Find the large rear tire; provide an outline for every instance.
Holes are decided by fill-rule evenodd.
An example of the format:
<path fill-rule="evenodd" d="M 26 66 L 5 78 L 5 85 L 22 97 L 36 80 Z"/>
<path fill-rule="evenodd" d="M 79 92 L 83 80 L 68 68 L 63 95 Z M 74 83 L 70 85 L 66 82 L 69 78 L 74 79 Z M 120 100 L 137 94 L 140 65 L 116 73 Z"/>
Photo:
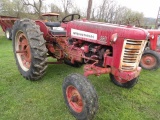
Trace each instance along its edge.
<path fill-rule="evenodd" d="M 22 75 L 22 76 L 28 80 L 37 80 L 41 78 L 44 74 L 47 67 L 47 54 L 46 56 L 47 50 L 45 45 L 45 41 L 41 32 L 39 28 L 40 27 L 36 25 L 34 21 L 27 19 L 22 19 L 24 20 L 20 20 L 16 21 L 13 27 L 13 38 L 12 36 L 13 44 L 13 49 L 16 62 L 19 71 Z"/>
<path fill-rule="evenodd" d="M 141 58 L 140 65 L 143 69 L 150 70 L 155 70 L 159 68 L 160 64 L 160 54 L 154 51 L 150 50 L 145 50 L 147 51 L 143 51 L 145 52 L 143 53 Z"/>
<path fill-rule="evenodd" d="M 88 80 L 87 78 L 79 74 L 72 74 L 68 76 L 67 76 L 64 81 L 63 86 L 63 93 L 65 101 L 69 110 L 74 117 L 78 120 L 92 120 L 97 111 L 98 107 L 98 98 L 96 92 L 94 88 Z"/>
<path fill-rule="evenodd" d="M 137 77 L 129 81 L 124 80 L 122 79 L 118 76 L 114 76 L 113 74 L 109 74 L 110 76 L 111 81 L 116 85 L 124 88 L 132 88 L 138 81 L 139 77 Z"/>

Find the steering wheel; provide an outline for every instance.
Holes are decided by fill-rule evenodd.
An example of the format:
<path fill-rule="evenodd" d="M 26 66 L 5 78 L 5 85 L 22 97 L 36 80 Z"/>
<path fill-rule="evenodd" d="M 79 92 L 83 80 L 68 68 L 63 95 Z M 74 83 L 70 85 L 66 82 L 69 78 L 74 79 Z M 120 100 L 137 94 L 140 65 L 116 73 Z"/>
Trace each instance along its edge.
<path fill-rule="evenodd" d="M 66 16 L 62 19 L 63 24 L 64 23 L 66 23 L 72 21 L 77 17 L 77 19 L 80 19 L 80 15 L 78 14 L 70 14 Z M 68 18 L 69 18 L 69 19 L 68 20 Z"/>

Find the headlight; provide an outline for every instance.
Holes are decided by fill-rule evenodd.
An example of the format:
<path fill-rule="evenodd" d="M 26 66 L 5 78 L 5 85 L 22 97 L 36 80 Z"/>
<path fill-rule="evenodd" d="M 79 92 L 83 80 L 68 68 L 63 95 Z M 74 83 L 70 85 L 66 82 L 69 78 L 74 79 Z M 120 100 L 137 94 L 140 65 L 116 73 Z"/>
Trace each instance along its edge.
<path fill-rule="evenodd" d="M 112 34 L 111 39 L 112 42 L 116 42 L 117 38 L 118 38 L 118 34 L 117 33 L 113 33 L 115 34 Z"/>

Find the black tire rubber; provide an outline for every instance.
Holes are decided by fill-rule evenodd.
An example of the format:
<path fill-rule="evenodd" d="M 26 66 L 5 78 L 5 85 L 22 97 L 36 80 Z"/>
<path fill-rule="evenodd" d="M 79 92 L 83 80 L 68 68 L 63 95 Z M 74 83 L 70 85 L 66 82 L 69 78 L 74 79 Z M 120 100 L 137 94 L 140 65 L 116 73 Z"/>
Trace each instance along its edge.
<path fill-rule="evenodd" d="M 87 78 L 79 74 L 72 74 L 68 76 L 67 76 L 64 81 L 63 84 L 63 93 L 65 101 L 66 104 L 71 114 L 78 120 L 92 120 L 94 117 L 98 109 L 98 98 L 96 92 L 94 88 Z M 79 113 L 73 110 L 69 104 L 68 100 L 67 99 L 66 90 L 68 86 L 72 86 L 71 85 L 75 87 L 78 91 L 80 94 L 82 98 L 83 104 L 84 105 L 82 110 L 83 111 Z"/>
<path fill-rule="evenodd" d="M 16 21 L 13 27 L 13 34 L 12 38 L 13 42 L 13 50 L 16 62 L 18 69 L 22 76 L 28 80 L 39 80 L 45 73 L 45 71 L 47 67 L 47 54 L 46 56 L 47 50 L 45 44 L 46 42 L 43 37 L 43 33 L 40 31 L 39 26 L 37 26 L 35 22 L 31 20 L 27 19 L 22 19 L 24 20 L 20 20 Z M 23 32 L 25 35 L 28 41 L 30 47 L 31 55 L 31 63 L 30 67 L 28 71 L 24 71 L 20 65 L 17 58 L 15 44 L 16 46 L 16 35 L 19 31 Z"/>
<path fill-rule="evenodd" d="M 140 63 L 140 65 L 143 69 L 150 70 L 157 70 L 160 66 L 160 54 L 155 51 L 151 50 L 145 50 L 143 54 L 142 55 Z M 152 66 L 148 67 L 150 66 L 147 67 L 147 65 L 143 64 L 142 59 L 144 58 L 142 57 L 148 56 L 146 55 L 151 56 L 156 59 L 156 64 Z"/>
<path fill-rule="evenodd" d="M 82 63 L 75 62 L 74 64 L 72 63 L 71 62 L 69 59 L 64 59 L 64 63 L 68 65 L 73 67 L 77 67 L 77 68 L 82 66 Z"/>
<path fill-rule="evenodd" d="M 133 79 L 132 80 L 125 83 L 120 83 L 120 82 L 116 80 L 115 76 L 113 74 L 109 74 L 111 80 L 115 85 L 125 88 L 131 88 L 138 82 L 139 76 Z"/>
<path fill-rule="evenodd" d="M 5 32 L 5 35 L 8 40 L 12 40 L 12 29 L 11 28 L 7 28 Z"/>

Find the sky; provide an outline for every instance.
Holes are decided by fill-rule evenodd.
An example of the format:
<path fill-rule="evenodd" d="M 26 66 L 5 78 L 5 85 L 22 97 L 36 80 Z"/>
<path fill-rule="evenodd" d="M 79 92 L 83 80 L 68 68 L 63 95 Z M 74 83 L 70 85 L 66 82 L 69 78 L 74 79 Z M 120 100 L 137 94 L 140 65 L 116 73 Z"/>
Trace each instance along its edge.
<path fill-rule="evenodd" d="M 160 0 L 116 0 L 118 4 L 123 5 L 121 6 L 125 6 L 135 11 L 142 12 L 146 18 L 147 17 L 157 18 L 158 12 L 160 5 Z M 87 8 L 88 0 L 74 0 L 74 1 L 81 9 L 85 9 Z M 93 0 L 93 6 L 95 6 L 102 0 Z M 45 0 L 47 1 L 51 3 L 51 1 L 49 0 Z M 52 0 L 53 3 L 54 0 Z"/>
<path fill-rule="evenodd" d="M 129 8 L 135 11 L 142 12 L 143 12 L 145 17 L 150 17 L 157 18 L 158 12 L 160 5 L 160 0 L 127 0 L 129 1 L 125 0 L 117 0 L 119 3 L 120 4 Z"/>

